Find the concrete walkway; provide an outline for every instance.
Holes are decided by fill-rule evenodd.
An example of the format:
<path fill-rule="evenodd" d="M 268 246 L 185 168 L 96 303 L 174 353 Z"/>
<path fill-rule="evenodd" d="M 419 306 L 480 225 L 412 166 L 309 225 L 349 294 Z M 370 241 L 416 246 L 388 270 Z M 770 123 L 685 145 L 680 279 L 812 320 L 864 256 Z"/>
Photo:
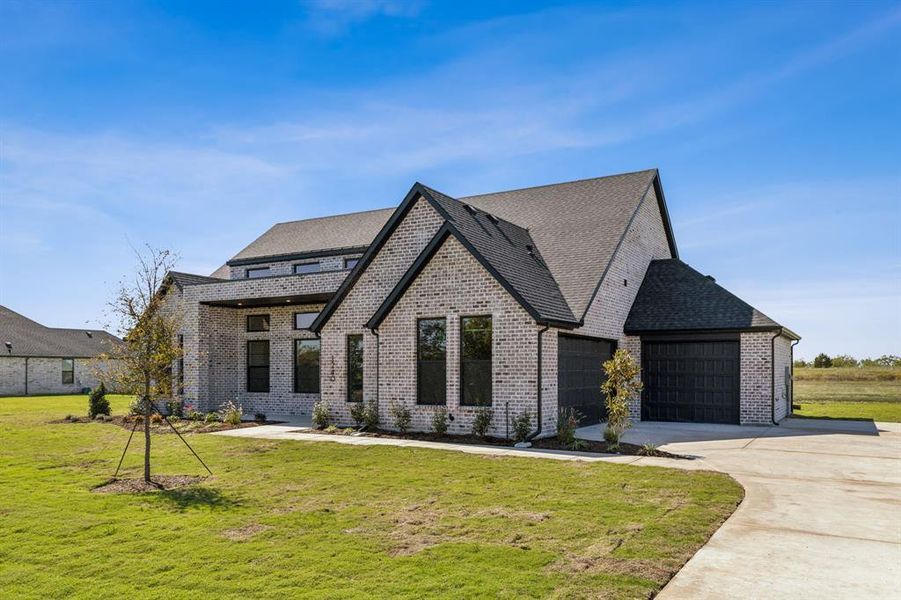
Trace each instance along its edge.
<path fill-rule="evenodd" d="M 479 454 L 609 462 L 728 472 L 746 488 L 745 501 L 709 541 L 662 590 L 658 598 L 792 598 L 802 596 L 822 598 L 896 597 L 901 589 L 901 424 L 789 419 L 777 427 L 743 427 L 723 425 L 640 423 L 628 431 L 624 441 L 641 444 L 649 441 L 670 452 L 693 455 L 696 461 L 600 455 L 348 436 L 301 433 L 310 423 L 297 422 L 220 432 L 212 435 L 255 438 L 327 442 L 360 445 L 387 445 L 453 450 Z M 580 438 L 600 439 L 601 426 L 579 429 Z"/>

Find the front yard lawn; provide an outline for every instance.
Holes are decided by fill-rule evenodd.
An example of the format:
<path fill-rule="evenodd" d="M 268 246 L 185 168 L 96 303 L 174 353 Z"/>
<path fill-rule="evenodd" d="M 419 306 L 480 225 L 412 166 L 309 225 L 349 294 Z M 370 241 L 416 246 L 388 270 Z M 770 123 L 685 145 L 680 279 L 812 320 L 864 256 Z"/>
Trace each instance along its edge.
<path fill-rule="evenodd" d="M 215 474 L 197 486 L 146 494 L 96 494 L 90 490 L 111 477 L 129 432 L 101 423 L 48 423 L 87 410 L 85 396 L 0 398 L 0 586 L 4 597 L 329 598 L 410 597 L 648 597 L 660 589 L 733 511 L 744 495 L 741 486 L 724 474 L 607 464 L 477 456 L 458 452 L 392 447 L 356 447 L 337 444 L 247 440 L 192 433 L 188 438 Z M 153 440 L 156 472 L 163 474 L 205 475 L 175 435 L 156 435 Z M 139 477 L 142 439 L 137 435 L 125 463 L 127 477 Z M 127 399 L 113 398 L 114 414 L 126 411 Z"/>
<path fill-rule="evenodd" d="M 794 411 L 795 416 L 814 418 L 853 419 L 871 419 L 875 421 L 894 422 L 901 422 L 901 380 L 861 380 L 797 379 L 795 383 L 795 403 L 800 404 L 800 408 Z"/>

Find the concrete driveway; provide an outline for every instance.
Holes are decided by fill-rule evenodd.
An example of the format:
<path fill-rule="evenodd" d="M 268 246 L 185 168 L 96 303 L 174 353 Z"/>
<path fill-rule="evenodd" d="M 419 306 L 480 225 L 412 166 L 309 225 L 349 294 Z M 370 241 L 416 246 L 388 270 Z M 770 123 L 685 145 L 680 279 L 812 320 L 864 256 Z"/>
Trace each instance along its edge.
<path fill-rule="evenodd" d="M 652 442 L 669 451 L 697 456 L 693 462 L 642 459 L 637 463 L 717 470 L 730 474 L 746 488 L 746 498 L 739 508 L 659 594 L 658 598 L 785 598 L 805 597 L 828 598 L 901 597 L 901 424 L 789 419 L 779 426 L 758 427 L 664 423 L 640 423 L 626 433 L 625 441 L 636 443 Z M 581 437 L 597 440 L 601 433 L 600 425 L 579 430 Z"/>

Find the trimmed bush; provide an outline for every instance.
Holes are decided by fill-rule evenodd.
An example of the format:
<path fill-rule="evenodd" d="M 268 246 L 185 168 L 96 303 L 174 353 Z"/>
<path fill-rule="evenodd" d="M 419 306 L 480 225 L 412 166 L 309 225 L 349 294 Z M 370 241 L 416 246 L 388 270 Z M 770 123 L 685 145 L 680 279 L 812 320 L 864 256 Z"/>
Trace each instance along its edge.
<path fill-rule="evenodd" d="M 221 407 L 219 412 L 221 417 L 222 422 L 235 426 L 241 423 L 243 415 L 243 408 L 238 404 L 230 400 L 222 407 Z"/>
<path fill-rule="evenodd" d="M 329 424 L 330 418 L 328 406 L 325 402 L 321 401 L 314 404 L 311 418 L 316 429 L 325 429 Z"/>
<path fill-rule="evenodd" d="M 435 433 L 439 435 L 445 435 L 447 432 L 449 424 L 448 416 L 448 412 L 446 408 L 442 407 L 434 410 L 432 417 L 432 427 Z"/>
<path fill-rule="evenodd" d="M 357 403 L 352 403 L 350 410 L 350 415 L 357 427 L 360 427 L 365 420 L 366 416 L 367 406 L 362 402 Z"/>
<path fill-rule="evenodd" d="M 408 431 L 412 421 L 412 415 L 410 410 L 405 405 L 392 403 L 390 407 L 390 412 L 394 420 L 394 425 L 401 434 L 406 434 Z"/>
<path fill-rule="evenodd" d="M 204 422 L 209 424 L 210 423 L 219 422 L 219 413 L 212 411 L 205 414 Z"/>
<path fill-rule="evenodd" d="M 492 408 L 485 406 L 476 409 L 473 422 L 472 429 L 473 435 L 485 438 L 490 428 L 492 416 Z"/>
<path fill-rule="evenodd" d="M 182 401 L 178 399 L 169 399 L 166 403 L 166 408 L 169 415 L 181 418 L 184 417 L 184 407 Z"/>
<path fill-rule="evenodd" d="M 259 423 L 264 423 L 267 419 L 267 417 L 265 413 L 260 412 L 256 412 L 254 415 L 254 420 Z"/>
<path fill-rule="evenodd" d="M 374 400 L 370 400 L 365 409 L 363 423 L 367 430 L 375 430 L 379 424 L 379 416 L 378 405 Z"/>
<path fill-rule="evenodd" d="M 95 419 L 99 415 L 110 415 L 111 413 L 110 403 L 106 397 L 106 389 L 104 383 L 102 382 L 90 392 L 89 399 L 89 411 L 88 415 L 91 419 Z"/>
<path fill-rule="evenodd" d="M 514 436 L 514 440 L 517 442 L 525 442 L 532 428 L 530 411 L 526 410 L 518 416 L 513 419 L 512 423 Z"/>

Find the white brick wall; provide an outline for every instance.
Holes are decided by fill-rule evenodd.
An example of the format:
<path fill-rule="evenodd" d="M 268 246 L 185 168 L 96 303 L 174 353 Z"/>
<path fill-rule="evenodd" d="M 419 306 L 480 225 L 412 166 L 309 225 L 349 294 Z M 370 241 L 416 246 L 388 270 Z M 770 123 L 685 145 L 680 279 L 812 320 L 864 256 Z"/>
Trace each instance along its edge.
<path fill-rule="evenodd" d="M 740 414 L 741 424 L 772 424 L 772 383 L 771 340 L 774 335 L 770 332 L 750 332 L 740 334 L 740 358 L 741 368 L 740 381 L 741 395 Z"/>
<path fill-rule="evenodd" d="M 341 271 L 349 271 L 349 269 L 345 269 L 344 263 L 345 259 L 358 258 L 362 255 L 356 252 L 351 254 L 344 254 L 314 258 L 285 261 L 265 261 L 257 263 L 229 267 L 230 274 L 229 278 L 233 280 L 246 278 L 246 270 L 256 268 L 269 267 L 270 271 L 270 276 L 277 276 L 292 275 L 295 264 L 314 262 L 320 262 L 320 272 Z"/>
<path fill-rule="evenodd" d="M 775 355 L 774 366 L 776 422 L 780 421 L 786 417 L 790 412 L 789 404 L 790 400 L 787 388 L 786 368 L 791 369 L 791 340 L 784 336 L 776 337 L 774 349 Z"/>
<path fill-rule="evenodd" d="M 62 358 L 29 357 L 28 361 L 27 374 L 28 382 L 27 391 L 29 395 L 50 394 L 66 394 L 79 393 L 84 388 L 92 388 L 99 384 L 95 371 L 101 365 L 92 359 L 74 358 L 74 382 L 70 384 L 62 384 Z M 24 395 L 26 390 L 25 381 L 26 373 L 25 358 L 15 357 L 0 357 L 0 395 Z"/>

